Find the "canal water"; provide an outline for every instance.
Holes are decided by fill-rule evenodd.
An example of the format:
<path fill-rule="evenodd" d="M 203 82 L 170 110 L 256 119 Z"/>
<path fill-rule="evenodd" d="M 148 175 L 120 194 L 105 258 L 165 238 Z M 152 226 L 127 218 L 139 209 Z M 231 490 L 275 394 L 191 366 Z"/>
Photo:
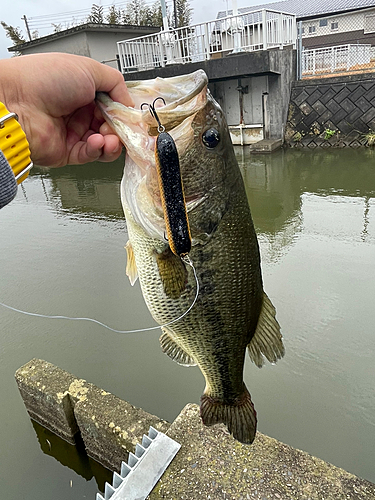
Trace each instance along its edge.
<path fill-rule="evenodd" d="M 375 152 L 369 149 L 324 151 L 287 150 L 268 156 L 247 156 L 237 150 L 260 243 L 265 289 L 276 307 L 286 346 L 286 357 L 273 366 L 268 364 L 260 370 L 246 360 L 245 379 L 258 412 L 260 431 L 330 462 L 375 483 Z M 97 491 L 110 476 L 104 469 L 44 429 L 29 420 L 14 380 L 14 371 L 33 357 L 45 359 L 168 421 L 172 421 L 188 402 L 198 402 L 205 383 L 198 368 L 182 368 L 161 353 L 157 331 L 123 335 L 113 333 L 93 323 L 53 320 L 25 316 L 0 307 L 0 484 L 2 498 L 36 500 L 94 499 Z M 127 233 L 118 194 L 123 162 L 122 158 L 112 164 L 95 164 L 51 170 L 35 169 L 19 191 L 16 200 L 0 212 L 0 301 L 21 309 L 44 314 L 93 317 L 117 329 L 136 329 L 155 325 L 145 306 L 138 284 L 131 287 L 125 274 Z"/>

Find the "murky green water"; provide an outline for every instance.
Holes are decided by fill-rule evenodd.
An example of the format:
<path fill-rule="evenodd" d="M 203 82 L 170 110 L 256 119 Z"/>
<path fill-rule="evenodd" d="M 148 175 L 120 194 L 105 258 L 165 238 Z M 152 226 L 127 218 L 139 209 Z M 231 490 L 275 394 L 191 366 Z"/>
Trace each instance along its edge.
<path fill-rule="evenodd" d="M 265 288 L 276 306 L 285 339 L 286 357 L 276 365 L 258 369 L 246 360 L 245 379 L 258 412 L 259 430 L 375 482 L 375 153 L 369 150 L 341 150 L 337 151 L 286 151 L 267 156 L 237 157 L 242 166 L 261 247 Z M 138 285 L 131 287 L 125 274 L 126 257 L 124 248 L 127 238 L 118 193 L 122 170 L 122 160 L 110 165 L 97 164 L 47 171 L 35 170 L 19 192 L 16 200 L 0 212 L 0 300 L 17 307 L 46 314 L 93 317 L 118 329 L 133 329 L 155 325 L 147 310 Z M 1 452 L 0 485 L 3 498 L 35 500 L 92 499 L 106 476 L 100 467 L 29 420 L 13 377 L 15 370 L 33 357 L 45 359 L 171 422 L 187 402 L 198 402 L 204 386 L 203 378 L 197 368 L 185 369 L 169 360 L 159 349 L 158 332 L 118 335 L 94 324 L 26 317 L 0 307 L 0 446 Z"/>

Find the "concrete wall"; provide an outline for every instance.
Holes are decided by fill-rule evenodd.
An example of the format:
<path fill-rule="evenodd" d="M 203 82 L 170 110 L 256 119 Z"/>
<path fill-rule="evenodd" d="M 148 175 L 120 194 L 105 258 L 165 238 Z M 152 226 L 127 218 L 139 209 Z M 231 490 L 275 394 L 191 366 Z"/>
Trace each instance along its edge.
<path fill-rule="evenodd" d="M 366 75 L 356 75 L 331 78 L 321 78 L 298 81 L 293 83 L 291 94 L 285 140 L 289 145 L 299 147 L 306 146 L 310 148 L 320 147 L 347 146 L 355 147 L 366 144 L 365 134 L 370 130 L 375 131 L 375 79 L 373 74 Z M 331 138 L 327 138 L 327 131 L 335 131 Z"/>
<path fill-rule="evenodd" d="M 118 53 L 117 46 L 117 42 L 139 36 L 137 33 L 126 33 L 118 31 L 108 32 L 91 31 L 87 33 L 88 42 L 90 49 L 90 53 L 92 58 L 100 62 L 115 59 Z M 117 62 L 115 61 L 106 63 L 118 69 Z"/>
<path fill-rule="evenodd" d="M 292 83 L 296 77 L 296 51 L 292 50 L 281 50 L 273 49 L 270 55 L 272 61 L 271 66 L 279 69 L 278 74 L 272 74 L 268 76 L 269 88 L 269 98 L 268 98 L 270 126 L 270 134 L 269 138 L 274 138 L 278 139 L 284 137 L 288 113 L 289 101 Z"/>
<path fill-rule="evenodd" d="M 38 53 L 59 52 L 67 53 L 91 57 L 91 54 L 86 32 L 80 32 L 60 38 L 52 39 L 45 43 L 41 44 L 32 45 L 23 49 L 21 54 L 25 55 Z"/>
<path fill-rule="evenodd" d="M 296 75 L 296 51 L 291 48 L 285 48 L 235 54 L 222 58 L 186 64 L 172 64 L 165 67 L 125 74 L 125 80 L 138 80 L 151 79 L 157 77 L 169 77 L 186 74 L 201 69 L 205 71 L 209 79 L 209 86 L 212 93 L 222 107 L 231 130 L 233 143 L 240 144 L 242 134 L 247 144 L 263 139 L 264 111 L 269 118 L 269 138 L 283 139 L 287 117 L 291 85 Z M 248 87 L 247 92 L 243 93 L 243 123 L 247 128 L 240 130 L 239 126 L 241 122 L 241 111 L 239 85 L 244 89 Z M 267 110 L 262 110 L 263 94 L 268 92 Z M 238 138 L 234 133 L 237 126 Z"/>

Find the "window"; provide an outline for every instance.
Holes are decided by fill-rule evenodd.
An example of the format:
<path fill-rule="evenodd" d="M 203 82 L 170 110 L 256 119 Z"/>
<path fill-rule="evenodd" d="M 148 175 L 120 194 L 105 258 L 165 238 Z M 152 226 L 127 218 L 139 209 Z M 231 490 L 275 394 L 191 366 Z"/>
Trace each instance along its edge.
<path fill-rule="evenodd" d="M 325 27 L 329 24 L 328 23 L 327 19 L 321 19 L 319 23 L 319 26 L 321 27 Z"/>
<path fill-rule="evenodd" d="M 338 30 L 338 22 L 332 22 L 331 25 L 331 30 Z"/>
<path fill-rule="evenodd" d="M 313 26 L 309 26 L 309 34 L 312 34 L 316 32 L 316 28 L 314 24 Z"/>
<path fill-rule="evenodd" d="M 375 32 L 375 15 L 373 14 L 371 15 L 366 15 L 365 18 L 365 24 L 364 33 L 368 33 Z"/>
<path fill-rule="evenodd" d="M 303 34 L 305 33 L 305 29 L 306 28 L 302 27 L 301 31 L 300 28 L 301 27 L 297 26 L 298 34 Z"/>

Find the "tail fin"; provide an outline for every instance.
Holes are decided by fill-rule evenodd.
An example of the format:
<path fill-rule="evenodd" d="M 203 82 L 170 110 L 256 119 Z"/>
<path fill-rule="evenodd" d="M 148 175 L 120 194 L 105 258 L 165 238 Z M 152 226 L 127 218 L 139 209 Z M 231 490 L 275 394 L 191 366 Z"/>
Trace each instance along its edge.
<path fill-rule="evenodd" d="M 252 403 L 250 394 L 244 386 L 244 393 L 232 404 L 227 404 L 217 398 L 210 397 L 209 395 L 202 395 L 201 400 L 200 412 L 203 423 L 207 426 L 211 426 L 220 423 L 224 423 L 234 438 L 243 443 L 247 444 L 251 444 L 254 440 L 256 432 L 257 423 L 256 412 Z"/>

